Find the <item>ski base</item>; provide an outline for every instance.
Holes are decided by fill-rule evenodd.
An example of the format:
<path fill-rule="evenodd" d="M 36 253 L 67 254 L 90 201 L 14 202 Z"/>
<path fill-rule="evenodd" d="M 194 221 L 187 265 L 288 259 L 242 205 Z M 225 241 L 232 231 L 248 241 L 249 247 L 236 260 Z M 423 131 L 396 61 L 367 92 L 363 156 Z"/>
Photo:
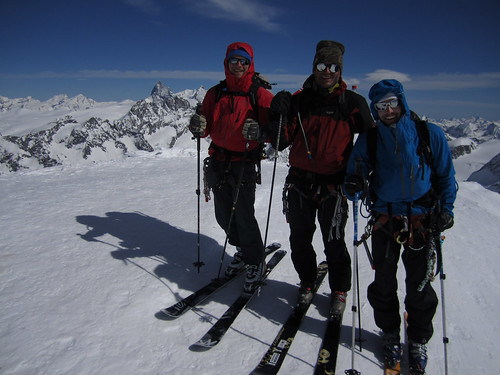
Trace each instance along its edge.
<path fill-rule="evenodd" d="M 190 346 L 189 349 L 196 352 L 206 351 L 212 348 L 218 344 L 229 329 L 231 325 L 250 300 L 257 294 L 260 288 L 259 286 L 254 292 L 250 293 L 243 292 L 236 300 L 226 311 L 200 340 Z M 283 250 L 278 250 L 272 257 L 267 264 L 265 273 L 263 276 L 262 281 L 264 281 L 284 256 L 287 252 Z"/>
<path fill-rule="evenodd" d="M 342 315 L 331 315 L 328 320 L 327 325 L 315 369 L 314 375 L 331 375 L 335 374 L 340 337 L 340 333 L 342 325 Z"/>
<path fill-rule="evenodd" d="M 305 305 L 295 306 L 290 316 L 284 324 L 266 353 L 263 357 L 258 365 L 251 374 L 256 375 L 261 374 L 270 375 L 277 374 L 285 358 L 304 317 L 311 303 Z M 318 265 L 316 282 L 313 291 L 313 295 L 315 295 L 326 275 L 328 271 L 328 267 L 326 262 L 323 262 Z"/>
<path fill-rule="evenodd" d="M 202 302 L 218 290 L 224 287 L 245 271 L 247 267 L 244 267 L 232 276 L 225 276 L 221 278 L 216 278 L 209 283 L 178 302 L 169 307 L 160 310 L 156 315 L 157 318 L 164 320 L 174 320 Z M 281 247 L 281 243 L 274 242 L 266 247 L 266 256 L 276 251 Z"/>

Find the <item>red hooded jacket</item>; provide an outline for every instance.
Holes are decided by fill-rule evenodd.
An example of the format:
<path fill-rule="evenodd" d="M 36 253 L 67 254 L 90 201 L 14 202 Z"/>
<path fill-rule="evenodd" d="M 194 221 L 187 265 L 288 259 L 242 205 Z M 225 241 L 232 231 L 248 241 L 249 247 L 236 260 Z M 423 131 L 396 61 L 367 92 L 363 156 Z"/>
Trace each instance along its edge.
<path fill-rule="evenodd" d="M 247 141 L 243 136 L 242 132 L 244 123 L 247 118 L 255 119 L 262 126 L 266 126 L 268 122 L 268 118 L 269 108 L 274 94 L 260 86 L 257 92 L 258 119 L 257 120 L 250 102 L 249 96 L 239 95 L 221 95 L 219 100 L 217 100 L 217 85 L 208 90 L 202 104 L 201 113 L 207 120 L 207 129 L 203 137 L 210 135 L 213 143 L 220 148 L 239 153 L 244 152 Z M 252 46 L 245 43 L 237 42 L 228 46 L 224 60 L 224 68 L 228 92 L 241 92 L 248 93 L 252 82 L 252 78 L 255 72 Z M 239 49 L 244 49 L 252 58 L 249 68 L 243 77 L 237 79 L 229 70 L 227 57 L 230 52 Z M 249 145 L 249 151 L 258 147 L 259 142 L 255 141 L 251 141 Z M 215 151 L 211 148 L 210 155 Z"/>

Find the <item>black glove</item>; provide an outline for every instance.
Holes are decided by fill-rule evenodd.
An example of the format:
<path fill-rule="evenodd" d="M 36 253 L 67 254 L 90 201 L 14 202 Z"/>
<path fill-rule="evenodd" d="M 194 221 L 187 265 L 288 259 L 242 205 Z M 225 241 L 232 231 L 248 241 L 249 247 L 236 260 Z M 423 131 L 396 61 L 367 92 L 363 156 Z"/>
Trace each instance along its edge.
<path fill-rule="evenodd" d="M 360 193 L 360 198 L 364 197 L 365 182 L 363 178 L 361 176 L 357 175 L 350 175 L 346 177 L 344 185 L 344 189 L 346 194 L 350 197 L 354 197 L 356 193 Z"/>
<path fill-rule="evenodd" d="M 255 141 L 259 140 L 261 134 L 260 129 L 258 122 L 253 119 L 249 118 L 247 118 L 244 124 L 242 133 L 244 138 L 250 141 Z"/>
<path fill-rule="evenodd" d="M 280 91 L 273 97 L 270 108 L 271 110 L 271 114 L 276 116 L 283 115 L 285 118 L 287 115 L 290 107 L 292 94 L 290 92 L 284 91 Z"/>
<path fill-rule="evenodd" d="M 454 220 L 452 215 L 450 213 L 446 212 L 442 212 L 438 215 L 437 222 L 437 227 L 440 232 L 442 232 L 447 229 L 451 228 L 454 224 Z"/>
<path fill-rule="evenodd" d="M 192 116 L 190 120 L 189 129 L 194 136 L 196 137 L 203 136 L 205 132 L 207 126 L 207 122 L 205 117 L 202 115 L 196 113 Z"/>

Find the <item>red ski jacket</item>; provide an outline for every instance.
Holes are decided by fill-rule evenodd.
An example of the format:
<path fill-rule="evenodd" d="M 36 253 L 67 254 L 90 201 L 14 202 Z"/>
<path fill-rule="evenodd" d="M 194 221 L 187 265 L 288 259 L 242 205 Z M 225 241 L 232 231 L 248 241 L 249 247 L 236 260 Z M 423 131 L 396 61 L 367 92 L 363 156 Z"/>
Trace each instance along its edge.
<path fill-rule="evenodd" d="M 375 124 L 365 99 L 357 93 L 347 90 L 345 82 L 341 80 L 339 85 L 331 93 L 319 91 L 313 82 L 315 78 L 311 75 L 304 84 L 303 88 L 292 96 L 292 103 L 287 126 L 287 138 L 290 145 L 289 163 L 292 167 L 309 172 L 322 175 L 339 175 L 339 181 L 343 177 L 353 145 L 354 134 L 364 132 Z"/>
<path fill-rule="evenodd" d="M 207 129 L 203 137 L 210 136 L 214 145 L 231 152 L 240 153 L 244 152 L 247 141 L 242 135 L 243 125 L 246 119 L 250 118 L 258 121 L 261 126 L 266 126 L 268 122 L 269 109 L 273 95 L 270 91 L 262 87 L 258 87 L 256 104 L 258 107 L 258 119 L 257 119 L 250 101 L 248 94 L 252 82 L 252 78 L 255 72 L 253 54 L 253 50 L 251 46 L 245 43 L 238 42 L 228 46 L 224 62 L 224 66 L 226 81 L 226 92 L 221 96 L 216 85 L 209 89 L 202 103 L 201 113 L 207 120 Z M 249 68 L 243 77 L 238 79 L 231 74 L 228 67 L 228 61 L 227 57 L 231 51 L 237 49 L 244 49 L 252 58 Z M 259 142 L 255 141 L 249 142 L 249 151 L 255 149 L 259 146 Z M 210 148 L 210 154 L 214 153 L 214 148 Z"/>

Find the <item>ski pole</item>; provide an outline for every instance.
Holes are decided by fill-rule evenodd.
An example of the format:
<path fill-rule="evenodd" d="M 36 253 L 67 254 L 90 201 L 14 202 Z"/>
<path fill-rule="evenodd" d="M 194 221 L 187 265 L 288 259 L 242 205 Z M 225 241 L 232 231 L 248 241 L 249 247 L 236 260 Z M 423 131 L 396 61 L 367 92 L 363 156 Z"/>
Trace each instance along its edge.
<path fill-rule="evenodd" d="M 201 172 L 200 165 L 201 155 L 200 157 L 201 151 L 201 139 L 200 135 L 196 135 L 197 147 L 197 187 L 196 191 L 197 197 L 197 262 L 192 263 L 198 269 L 198 273 L 200 273 L 200 268 L 205 264 L 200 260 L 201 254 L 201 247 L 200 240 L 201 236 L 200 231 L 200 196 L 201 192 L 200 185 L 200 180 Z M 197 104 L 195 111 L 197 114 L 201 114 L 201 104 Z"/>
<path fill-rule="evenodd" d="M 351 360 L 351 369 L 345 371 L 345 375 L 360 375 L 361 373 L 354 368 L 355 356 L 355 336 L 356 314 L 357 308 L 356 304 L 357 300 L 357 292 L 356 287 L 353 288 L 352 323 L 352 336 L 351 349 L 352 353 Z M 358 226 L 358 209 L 359 193 L 356 193 L 353 204 L 354 231 L 353 252 L 354 259 L 354 263 L 357 264 L 357 248 Z M 353 276 L 352 274 L 353 284 L 357 278 L 357 271 L 356 267 L 353 267 Z"/>
<path fill-rule="evenodd" d="M 219 278 L 221 273 L 224 258 L 226 250 L 229 237 L 230 230 L 232 223 L 241 187 L 243 179 L 245 167 L 245 162 L 248 154 L 249 146 L 249 141 L 247 141 L 245 146 L 245 150 L 243 155 L 241 168 L 234 196 L 227 228 L 225 240 L 220 262 L 217 278 Z"/>
<path fill-rule="evenodd" d="M 361 315 L 360 302 L 360 298 L 359 277 L 359 268 L 358 263 L 359 265 L 359 260 L 357 256 L 356 255 L 356 260 L 355 264 L 356 270 L 356 281 L 357 299 L 357 303 L 358 309 L 357 307 L 358 319 L 358 323 L 359 327 L 358 332 L 358 338 L 357 340 L 359 345 L 360 351 L 361 353 L 362 349 L 362 341 L 363 343 L 362 334 Z"/>
<path fill-rule="evenodd" d="M 444 271 L 443 263 L 441 261 L 440 276 L 441 300 L 442 310 L 442 314 L 443 336 L 444 351 L 445 371 L 445 375 L 448 375 L 448 363 L 447 344 L 449 343 L 449 339 L 446 333 L 446 320 L 445 303 L 444 280 L 446 279 L 446 275 Z M 445 237 L 440 235 L 438 239 L 437 237 L 435 241 L 439 242 L 439 246 L 441 247 Z"/>
<path fill-rule="evenodd" d="M 276 170 L 278 155 L 279 145 L 281 132 L 282 122 L 282 114 L 280 114 L 278 133 L 277 137 L 275 155 L 271 185 L 268 212 L 266 226 L 264 242 L 264 246 L 268 245 L 267 244 L 267 240 L 268 232 L 270 217 L 272 200 L 274 185 Z"/>
<path fill-rule="evenodd" d="M 201 142 L 199 134 L 196 138 L 197 142 L 197 187 L 196 191 L 197 197 L 197 261 L 192 264 L 197 267 L 199 274 L 200 272 L 200 268 L 205 264 L 200 260 L 201 255 L 200 237 L 201 237 L 200 232 L 200 193 L 201 195 L 200 186 L 200 173 L 201 175 L 200 166 L 200 158 L 201 148 L 200 144 Z"/>

